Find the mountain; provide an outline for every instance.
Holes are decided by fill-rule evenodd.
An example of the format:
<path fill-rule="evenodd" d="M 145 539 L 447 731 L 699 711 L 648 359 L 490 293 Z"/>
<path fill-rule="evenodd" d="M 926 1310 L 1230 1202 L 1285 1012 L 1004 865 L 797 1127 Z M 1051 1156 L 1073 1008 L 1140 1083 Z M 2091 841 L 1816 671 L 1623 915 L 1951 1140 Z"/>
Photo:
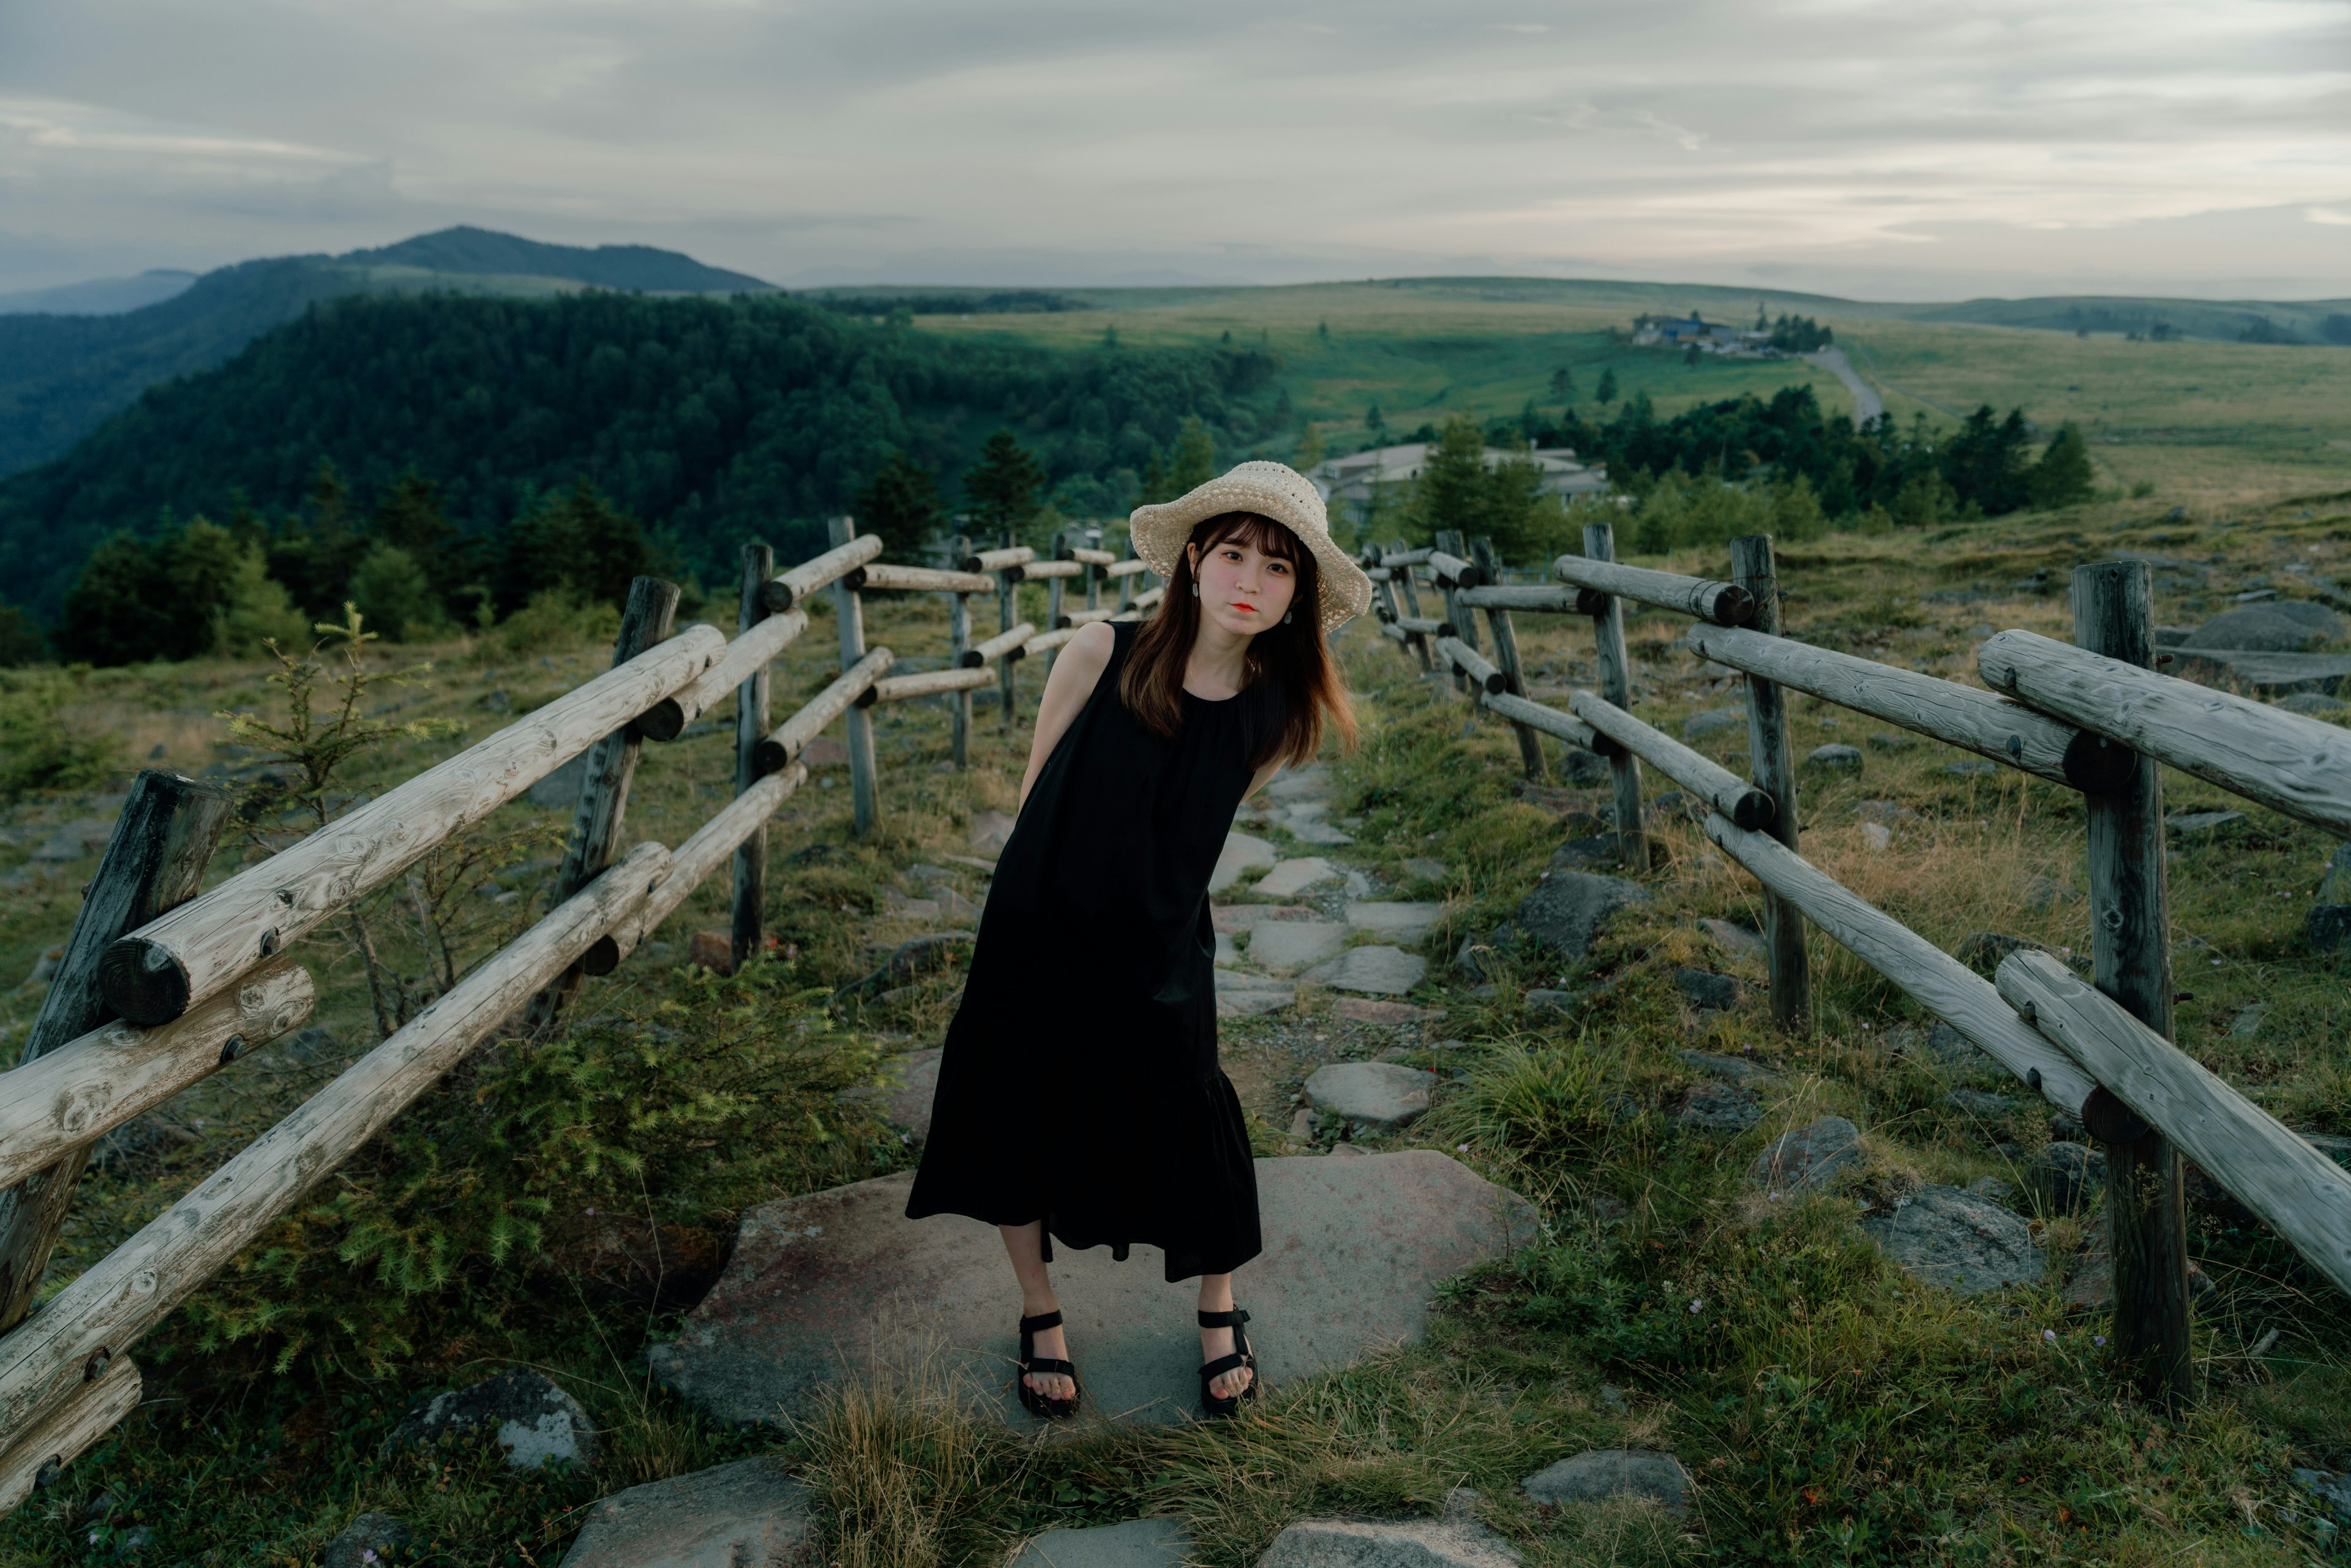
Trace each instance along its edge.
<path fill-rule="evenodd" d="M 184 291 L 196 281 L 197 274 L 179 269 L 152 269 L 132 277 L 98 279 L 45 288 L 0 295 L 0 314 L 107 315 L 120 314 L 167 300 Z"/>
<path fill-rule="evenodd" d="M 681 295 L 765 291 L 772 287 L 749 276 L 706 266 L 684 255 L 642 246 L 580 247 L 545 244 L 479 229 L 458 227 L 340 256 L 312 256 L 256 260 L 217 269 L 168 298 L 110 314 L 64 314 L 57 304 L 32 307 L 47 314 L 0 312 L 0 476 L 15 473 L 56 457 L 157 382 L 222 365 L 260 333 L 296 317 L 316 301 L 350 294 L 434 291 L 545 298 L 589 287 Z M 45 295 L 103 299 L 134 279 L 71 286 Z"/>

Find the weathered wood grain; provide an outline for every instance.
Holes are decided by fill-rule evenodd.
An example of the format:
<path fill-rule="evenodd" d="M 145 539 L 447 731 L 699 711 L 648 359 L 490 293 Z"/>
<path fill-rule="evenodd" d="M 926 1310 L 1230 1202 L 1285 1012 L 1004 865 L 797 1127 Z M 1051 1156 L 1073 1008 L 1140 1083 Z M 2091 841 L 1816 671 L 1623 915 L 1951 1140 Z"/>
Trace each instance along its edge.
<path fill-rule="evenodd" d="M 1115 563 L 1119 558 L 1112 551 L 1088 547 L 1071 547 L 1067 552 L 1067 559 L 1090 566 L 1108 566 Z"/>
<path fill-rule="evenodd" d="M 852 705 L 859 695 L 886 672 L 894 656 L 886 646 L 872 649 L 857 664 L 834 680 L 758 743 L 755 761 L 762 777 L 777 772 L 797 758 L 811 740 Z"/>
<path fill-rule="evenodd" d="M 878 771 L 871 719 L 862 707 L 853 705 L 844 712 L 844 746 L 848 755 L 854 837 L 868 837 L 878 826 Z M 867 653 L 862 601 L 858 591 L 843 580 L 833 584 L 835 617 L 839 634 L 840 667 L 845 672 L 855 668 Z M 829 528 L 836 548 L 844 547 L 856 538 L 853 518 L 844 516 L 829 519 Z"/>
<path fill-rule="evenodd" d="M 1485 612 L 1496 651 L 1495 661 L 1504 675 L 1504 691 L 1523 695 L 1526 687 L 1511 616 L 1507 608 L 1489 606 Z M 1546 776 L 1546 765 L 1538 733 L 1523 724 L 1512 726 L 1519 743 L 1523 771 L 1529 779 L 1540 780 Z M 1473 557 L 1486 580 L 1493 580 L 1500 572 L 1500 562 L 1489 538 L 1480 538 L 1473 543 Z M 1465 591 L 1456 598 L 1467 605 L 1471 591 Z"/>
<path fill-rule="evenodd" d="M 1025 656 L 1058 650 L 1072 640 L 1080 628 L 1065 627 L 1034 633 L 1024 645 L 1023 653 Z"/>
<path fill-rule="evenodd" d="M 1036 558 L 1034 548 L 1022 546 L 1006 546 L 977 552 L 967 556 L 961 563 L 961 570 L 972 573 L 996 573 L 1009 568 L 1024 565 Z"/>
<path fill-rule="evenodd" d="M 972 690 L 990 684 L 994 678 L 986 669 L 974 667 L 958 668 L 888 677 L 877 681 L 856 701 L 859 706 Z M 1040 633 L 1031 648 L 1049 637 L 1071 635 L 1075 633 Z"/>
<path fill-rule="evenodd" d="M 1016 656 L 1029 638 L 1037 634 L 1038 630 L 1032 622 L 1021 622 L 997 635 L 966 650 L 962 655 L 963 668 L 978 668 L 992 664 L 1008 656 Z"/>
<path fill-rule="evenodd" d="M 1805 917 L 2060 1108 L 2076 1118 L 2096 1085 L 2076 1062 L 2024 1023 L 2001 998 L 1995 986 L 1763 833 L 1742 829 L 1719 813 L 1710 813 L 1705 824 L 1708 837 L 1765 884 L 1794 903 Z"/>
<path fill-rule="evenodd" d="M 1628 866 L 1646 871 L 1648 864 L 1638 758 L 1627 749 L 1618 748 L 1609 753 L 1614 806 L 1614 821 L 1619 858 Z M 1584 582 L 1604 594 L 1593 617 L 1602 697 L 1620 709 L 1630 710 L 1630 664 L 1625 640 L 1621 601 L 1613 592 Z M 1562 557 L 1562 561 L 1576 560 L 1585 567 L 1606 567 L 1614 564 L 1613 526 L 1600 522 L 1584 526 L 1585 556 L 1582 558 Z M 1656 578 L 1671 574 L 1649 573 Z"/>
<path fill-rule="evenodd" d="M 1744 624 L 1753 611 L 1750 595 L 1738 585 L 1617 564 L 1612 556 L 1593 556 L 1589 540 L 1593 527 L 1605 525 L 1591 525 L 1586 528 L 1587 542 L 1584 556 L 1562 555 L 1554 559 L 1552 571 L 1560 580 L 1603 594 L 1623 598 L 1725 626 Z"/>
<path fill-rule="evenodd" d="M 1470 648 L 1458 638 L 1444 637 L 1436 643 L 1439 655 L 1447 660 L 1457 675 L 1466 675 L 1483 693 L 1490 695 L 1504 692 L 1508 686 L 1507 677 L 1499 667 Z"/>
<path fill-rule="evenodd" d="M 1776 682 L 1750 674 L 1747 684 L 1750 773 L 1757 786 L 1775 801 L 1768 831 L 1792 852 L 1799 851 L 1799 791 L 1784 695 Z M 1767 888 L 1764 893 L 1764 929 L 1770 980 L 1768 1002 L 1776 1023 L 1799 1034 L 1811 1034 L 1815 1023 L 1806 938 L 1801 913 L 1786 899 Z M 1736 538 L 1729 545 L 1733 581 L 1750 594 L 1750 632 L 1729 634 L 1779 638 L 1782 609 L 1773 541 L 1769 534 Z"/>
<path fill-rule="evenodd" d="M 1166 590 L 1164 583 L 1141 591 L 1134 595 L 1128 608 L 1132 612 L 1140 612 L 1149 610 L 1156 606 L 1165 599 Z"/>
<path fill-rule="evenodd" d="M 696 626 L 571 692 L 119 940 L 106 949 L 100 979 L 108 1003 L 123 1018 L 146 1026 L 169 1020 L 195 1001 L 216 993 L 255 963 L 291 944 L 350 903 L 399 876 L 432 848 L 485 818 L 550 771 L 705 673 L 722 656 L 726 639 L 715 627 Z"/>
<path fill-rule="evenodd" d="M 731 951 L 737 969 L 760 947 L 763 936 L 767 856 L 765 817 L 737 848 L 732 867 L 730 910 Z M 768 661 L 762 661 L 747 672 L 736 689 L 735 794 L 738 799 L 760 784 L 756 751 L 770 725 L 771 678 Z M 756 541 L 743 546 L 738 587 L 738 642 L 747 640 L 768 621 L 799 614 L 805 628 L 805 612 L 797 611 L 771 618 L 764 603 L 764 584 L 773 577 L 773 549 L 766 542 Z"/>
<path fill-rule="evenodd" d="M 1427 563 L 1434 573 L 1440 588 L 1469 589 L 1480 586 L 1487 580 L 1485 575 L 1473 561 L 1440 549 L 1430 552 Z"/>
<path fill-rule="evenodd" d="M 2068 766 L 2069 755 L 2079 760 L 2085 745 L 2079 729 L 1999 695 L 1847 654 L 1785 640 L 1756 630 L 1696 626 L 1684 637 L 1685 645 L 1704 658 L 1828 700 L 2054 782 L 2079 789 L 2111 787 L 2116 776 L 2112 766 L 2087 773 L 2078 784 Z"/>
<path fill-rule="evenodd" d="M 2340 1290 L 2351 1295 L 2351 1176 L 2101 991 L 2045 954 L 2022 950 L 2004 958 L 1996 974 L 1997 989 L 2011 1007 L 2284 1239 Z"/>
<path fill-rule="evenodd" d="M 1522 724 L 1577 747 L 1592 750 L 1599 738 L 1587 725 L 1570 716 L 1524 697 L 1510 694 L 1479 695 L 1479 706 L 1516 724 Z"/>
<path fill-rule="evenodd" d="M 1979 650 L 1979 671 L 1986 684 L 2069 723 L 2338 836 L 2351 836 L 2351 730 L 2178 679 L 2019 630 L 1998 632 Z"/>
<path fill-rule="evenodd" d="M 692 685 L 655 704 L 636 720 L 636 729 L 644 739 L 658 742 L 674 741 L 687 726 L 735 697 L 743 685 L 755 679 L 764 679 L 768 665 L 808 628 L 806 611 L 799 608 L 780 615 L 766 614 L 761 601 L 762 619 L 743 629 L 726 646 L 721 660 Z"/>
<path fill-rule="evenodd" d="M 968 767 L 970 740 L 974 716 L 973 700 L 967 691 L 956 695 L 951 715 L 951 761 L 959 771 Z M 952 667 L 963 667 L 964 655 L 971 644 L 970 631 L 969 596 L 962 592 L 949 596 L 949 663 Z M 969 537 L 958 534 L 949 540 L 949 559 L 963 559 L 970 551 Z"/>
<path fill-rule="evenodd" d="M 1743 829 L 1759 830 L 1770 826 L 1776 812 L 1775 803 L 1769 794 L 1590 691 L 1577 691 L 1571 696 L 1570 709 L 1595 731 L 1617 742 L 1621 747 L 1660 769 L 1684 789 L 1697 794 Z"/>
<path fill-rule="evenodd" d="M 127 1355 L 110 1356 L 102 1373 L 73 1392 L 62 1406 L 30 1430 L 0 1447 L 0 1517 L 9 1513 L 36 1491 L 55 1485 L 63 1469 L 139 1406 L 143 1382 L 137 1367 Z"/>
<path fill-rule="evenodd" d="M 1407 568 L 1426 563 L 1434 552 L 1430 548 L 1403 549 L 1400 540 L 1397 545 L 1387 549 L 1380 556 L 1380 564 L 1390 569 Z"/>
<path fill-rule="evenodd" d="M 1455 637 L 1458 630 L 1451 622 L 1414 615 L 1401 616 L 1394 622 L 1405 632 L 1420 636 L 1440 638 Z"/>
<path fill-rule="evenodd" d="M 1101 577 L 1109 580 L 1120 580 L 1141 574 L 1147 570 L 1145 564 L 1138 559 L 1129 559 L 1115 562 L 1101 570 Z"/>
<path fill-rule="evenodd" d="M 1117 613 L 1116 608 L 1106 606 L 1091 606 L 1086 608 L 1067 611 L 1059 619 L 1059 623 L 1053 630 L 1073 630 L 1096 622 L 1112 620 Z"/>
<path fill-rule="evenodd" d="M 764 602 L 771 614 L 780 614 L 794 609 L 810 595 L 829 585 L 846 573 L 874 559 L 882 551 L 883 542 L 879 535 L 868 534 L 840 545 L 774 578 L 763 591 Z"/>
<path fill-rule="evenodd" d="M 302 1197 L 319 1180 L 380 1131 L 420 1093 L 569 967 L 611 926 L 642 906 L 669 866 L 669 851 L 649 842 L 638 847 L 490 959 L 55 1296 L 26 1322 L 0 1340 L 0 1433 L 24 1431 L 66 1404 L 82 1385 L 83 1368 L 101 1352 L 119 1356 Z"/>
<path fill-rule="evenodd" d="M 236 987 L 209 998 L 171 1022 L 143 1030 L 120 1020 L 109 1022 L 0 1076 L 0 1184 L 16 1182 L 175 1094 L 228 1062 L 297 1027 L 308 1017 L 316 996 L 310 976 L 288 956 L 282 955 L 250 972 Z"/>
<path fill-rule="evenodd" d="M 843 580 L 857 591 L 927 591 L 956 593 L 994 592 L 998 583 L 988 574 L 906 566 L 875 561 L 844 575 Z"/>
<path fill-rule="evenodd" d="M 1583 608 L 1581 589 L 1532 586 L 1482 586 L 1461 591 L 1458 598 L 1465 607 L 1495 611 L 1521 611 L 1550 613 L 1589 613 Z"/>
<path fill-rule="evenodd" d="M 1087 569 L 1074 560 L 1055 559 L 1029 562 L 1014 570 L 1017 580 L 1025 581 L 1044 581 L 1061 579 L 1073 579 L 1081 576 Z"/>

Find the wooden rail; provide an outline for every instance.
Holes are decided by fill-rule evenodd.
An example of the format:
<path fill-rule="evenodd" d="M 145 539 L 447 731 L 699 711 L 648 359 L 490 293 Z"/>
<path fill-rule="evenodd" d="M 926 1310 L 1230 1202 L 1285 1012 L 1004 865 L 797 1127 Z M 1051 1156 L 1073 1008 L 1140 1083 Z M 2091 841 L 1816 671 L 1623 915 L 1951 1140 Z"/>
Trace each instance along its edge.
<path fill-rule="evenodd" d="M 1588 537 L 1585 555 L 1562 555 L 1552 563 L 1554 577 L 1599 595 L 1625 599 L 1726 626 L 1743 625 L 1753 614 L 1753 600 L 1748 591 L 1732 583 L 1688 578 L 1673 573 L 1621 565 L 1610 558 L 1593 556 Z"/>

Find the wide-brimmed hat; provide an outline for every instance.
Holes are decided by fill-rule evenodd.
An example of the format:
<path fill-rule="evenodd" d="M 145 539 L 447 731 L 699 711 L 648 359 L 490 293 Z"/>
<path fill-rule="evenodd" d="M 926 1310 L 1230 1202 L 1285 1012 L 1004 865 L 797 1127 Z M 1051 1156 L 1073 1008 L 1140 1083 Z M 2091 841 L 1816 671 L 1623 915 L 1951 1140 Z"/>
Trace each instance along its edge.
<path fill-rule="evenodd" d="M 1324 502 L 1311 482 L 1283 463 L 1252 460 L 1203 484 L 1173 501 L 1137 507 L 1130 517 L 1130 537 L 1134 554 L 1160 577 L 1171 579 L 1196 527 L 1207 519 L 1234 512 L 1257 514 L 1287 528 L 1309 548 L 1319 564 L 1320 626 L 1325 633 L 1369 608 L 1373 585 L 1364 570 L 1331 540 Z"/>

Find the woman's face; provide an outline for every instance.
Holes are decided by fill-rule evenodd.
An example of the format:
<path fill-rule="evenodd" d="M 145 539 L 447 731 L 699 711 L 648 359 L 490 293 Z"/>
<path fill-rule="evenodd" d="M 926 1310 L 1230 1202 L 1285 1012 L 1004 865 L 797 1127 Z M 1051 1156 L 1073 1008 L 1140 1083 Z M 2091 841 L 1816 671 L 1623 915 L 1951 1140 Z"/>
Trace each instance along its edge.
<path fill-rule="evenodd" d="M 1264 553 L 1242 538 L 1228 538 L 1210 547 L 1203 556 L 1196 545 L 1187 547 L 1198 589 L 1202 617 L 1237 636 L 1254 636 L 1280 624 L 1290 608 L 1297 585 L 1297 569 L 1290 561 Z"/>

